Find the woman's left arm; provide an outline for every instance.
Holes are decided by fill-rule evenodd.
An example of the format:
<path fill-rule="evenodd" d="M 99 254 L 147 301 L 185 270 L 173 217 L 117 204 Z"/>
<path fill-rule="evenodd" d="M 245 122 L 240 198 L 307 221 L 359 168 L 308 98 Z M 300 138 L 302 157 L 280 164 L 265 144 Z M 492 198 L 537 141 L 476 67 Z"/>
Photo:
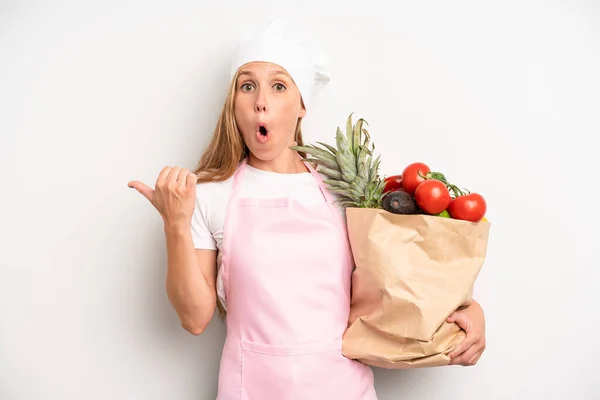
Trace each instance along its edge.
<path fill-rule="evenodd" d="M 479 303 L 474 300 L 469 306 L 463 309 L 457 310 L 450 315 L 447 320 L 449 322 L 454 322 L 466 332 L 466 336 L 456 349 L 449 353 L 450 360 L 450 365 L 454 365 L 471 366 L 476 364 L 484 351 L 486 347 L 485 332 L 485 319 L 483 310 Z"/>

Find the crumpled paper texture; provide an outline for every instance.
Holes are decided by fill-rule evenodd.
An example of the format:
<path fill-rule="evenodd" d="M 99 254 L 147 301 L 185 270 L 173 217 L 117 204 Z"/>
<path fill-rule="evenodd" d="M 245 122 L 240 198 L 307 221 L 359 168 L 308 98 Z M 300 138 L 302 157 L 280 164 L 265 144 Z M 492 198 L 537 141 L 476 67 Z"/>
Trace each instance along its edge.
<path fill-rule="evenodd" d="M 352 280 L 352 296 L 349 323 L 343 339 L 343 353 L 346 357 L 358 360 L 366 364 L 389 369 L 400 369 L 443 366 L 450 362 L 448 355 L 465 337 L 465 333 L 458 325 L 444 321 L 456 309 L 469 305 L 472 299 L 473 286 L 485 260 L 490 227 L 490 222 L 475 223 L 427 215 L 407 215 L 393 214 L 381 209 L 346 208 L 349 240 L 355 264 Z"/>

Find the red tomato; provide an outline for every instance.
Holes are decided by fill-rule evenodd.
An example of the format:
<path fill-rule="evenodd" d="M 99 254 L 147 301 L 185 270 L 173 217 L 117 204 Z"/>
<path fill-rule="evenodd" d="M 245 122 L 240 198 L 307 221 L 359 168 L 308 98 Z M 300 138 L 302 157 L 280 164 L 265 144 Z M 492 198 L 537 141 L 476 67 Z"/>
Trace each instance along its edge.
<path fill-rule="evenodd" d="M 436 179 L 429 179 L 419 184 L 415 191 L 414 197 L 419 208 L 429 214 L 438 214 L 447 209 L 452 200 L 449 190 L 444 183 Z"/>
<path fill-rule="evenodd" d="M 426 179 L 418 175 L 423 175 L 423 176 L 430 172 L 430 168 L 424 163 L 417 162 L 409 165 L 405 168 L 402 174 L 403 180 L 402 184 L 405 191 L 410 194 L 414 195 L 417 188 Z"/>
<path fill-rule="evenodd" d="M 485 199 L 480 194 L 474 193 L 459 196 L 453 200 L 448 209 L 450 216 L 455 219 L 465 220 L 473 222 L 479 222 L 485 215 L 487 208 Z"/>
<path fill-rule="evenodd" d="M 385 193 L 397 190 L 402 189 L 402 175 L 394 175 L 388 177 L 384 179 L 385 185 L 384 191 L 383 192 Z"/>

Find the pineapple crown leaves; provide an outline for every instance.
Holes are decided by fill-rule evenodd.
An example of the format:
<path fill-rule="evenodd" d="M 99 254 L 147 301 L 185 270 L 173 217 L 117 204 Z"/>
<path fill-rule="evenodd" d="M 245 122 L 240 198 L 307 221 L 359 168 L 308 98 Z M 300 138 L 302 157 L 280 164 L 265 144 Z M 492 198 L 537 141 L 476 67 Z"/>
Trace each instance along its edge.
<path fill-rule="evenodd" d="M 314 145 L 292 146 L 291 149 L 307 154 L 305 160 L 317 165 L 317 170 L 329 178 L 324 181 L 330 191 L 339 195 L 337 203 L 344 207 L 373 208 L 381 208 L 381 201 L 385 182 L 379 177 L 380 156 L 374 157 L 375 147 L 368 131 L 365 127 L 369 124 L 361 118 L 353 125 L 352 120 L 352 112 L 347 119 L 345 135 L 338 126 L 335 137 L 335 147 L 322 142 L 316 142 L 319 146 Z"/>

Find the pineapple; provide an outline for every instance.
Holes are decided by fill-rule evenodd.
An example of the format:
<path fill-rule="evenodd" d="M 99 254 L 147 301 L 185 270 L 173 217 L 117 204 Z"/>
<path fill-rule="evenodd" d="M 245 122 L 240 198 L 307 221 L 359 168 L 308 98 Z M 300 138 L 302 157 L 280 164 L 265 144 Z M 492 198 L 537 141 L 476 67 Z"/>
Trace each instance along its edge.
<path fill-rule="evenodd" d="M 361 118 L 353 125 L 352 120 L 352 113 L 347 119 L 346 134 L 344 134 L 338 126 L 336 134 L 336 147 L 318 141 L 319 146 L 309 144 L 302 146 L 292 146 L 291 149 L 306 153 L 305 160 L 317 165 L 317 170 L 328 178 L 324 182 L 330 191 L 339 195 L 336 203 L 345 208 L 349 207 L 360 208 L 381 208 L 383 193 L 385 182 L 379 176 L 380 155 L 373 159 L 374 144 L 370 144 L 370 135 L 363 126 L 367 122 Z"/>

